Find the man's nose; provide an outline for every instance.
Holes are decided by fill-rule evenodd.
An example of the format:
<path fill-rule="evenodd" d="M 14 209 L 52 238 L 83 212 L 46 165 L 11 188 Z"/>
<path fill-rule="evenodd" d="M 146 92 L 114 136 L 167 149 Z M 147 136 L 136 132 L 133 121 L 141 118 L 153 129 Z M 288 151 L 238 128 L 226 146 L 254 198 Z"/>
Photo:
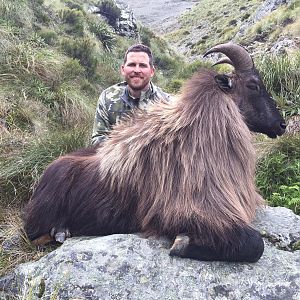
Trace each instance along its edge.
<path fill-rule="evenodd" d="M 135 67 L 134 65 L 134 72 L 138 72 L 137 73 L 141 71 L 140 67 L 138 66 L 140 65 L 136 65 Z"/>

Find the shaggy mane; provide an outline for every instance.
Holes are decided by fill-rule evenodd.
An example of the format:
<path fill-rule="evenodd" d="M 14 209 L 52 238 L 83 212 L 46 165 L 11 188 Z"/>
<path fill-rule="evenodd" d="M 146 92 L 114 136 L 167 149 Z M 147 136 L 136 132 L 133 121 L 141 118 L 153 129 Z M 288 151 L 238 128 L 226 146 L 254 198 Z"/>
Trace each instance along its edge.
<path fill-rule="evenodd" d="M 250 223 L 254 217 L 256 208 L 264 202 L 256 191 L 254 183 L 255 155 L 251 140 L 251 135 L 234 101 L 219 88 L 215 82 L 214 77 L 217 73 L 213 71 L 203 70 L 187 83 L 180 98 L 170 103 L 162 103 L 151 106 L 147 113 L 138 112 L 130 119 L 116 126 L 95 156 L 87 158 L 96 161 L 100 178 L 119 195 L 116 205 L 125 208 L 131 193 L 135 194 L 138 200 L 134 204 L 141 231 L 149 235 L 155 234 L 173 236 L 182 233 L 190 233 L 196 236 L 209 236 L 208 230 L 218 235 L 226 241 L 228 229 L 236 225 L 243 226 Z"/>

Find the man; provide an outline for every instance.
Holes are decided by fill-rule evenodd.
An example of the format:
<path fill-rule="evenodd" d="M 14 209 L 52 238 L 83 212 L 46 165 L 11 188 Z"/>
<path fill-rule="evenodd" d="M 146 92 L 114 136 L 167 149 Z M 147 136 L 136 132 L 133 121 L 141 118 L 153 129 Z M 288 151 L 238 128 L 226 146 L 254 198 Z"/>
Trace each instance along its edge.
<path fill-rule="evenodd" d="M 160 101 L 158 99 L 169 100 L 169 95 L 165 93 L 151 82 L 151 79 L 155 73 L 155 69 L 153 63 L 153 56 L 149 47 L 141 44 L 137 44 L 130 47 L 125 53 L 124 62 L 121 66 L 121 73 L 125 80 L 125 81 L 112 86 L 103 91 L 99 98 L 96 111 L 92 137 L 92 144 L 97 144 L 106 138 L 113 125 L 117 123 L 124 115 L 134 108 L 146 110 L 150 102 Z"/>

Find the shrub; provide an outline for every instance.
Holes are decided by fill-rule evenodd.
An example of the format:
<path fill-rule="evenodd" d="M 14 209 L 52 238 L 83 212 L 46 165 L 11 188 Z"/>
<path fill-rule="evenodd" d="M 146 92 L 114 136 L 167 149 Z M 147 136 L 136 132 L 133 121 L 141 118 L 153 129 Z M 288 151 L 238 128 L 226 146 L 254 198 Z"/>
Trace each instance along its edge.
<path fill-rule="evenodd" d="M 63 63 L 61 73 L 62 71 L 62 79 L 66 81 L 67 81 L 80 77 L 84 76 L 85 69 L 84 68 L 80 63 L 78 59 L 75 59 L 71 58 L 69 59 Z"/>
<path fill-rule="evenodd" d="M 89 29 L 101 42 L 104 48 L 105 49 L 109 51 L 113 49 L 115 46 L 116 40 L 114 32 L 111 29 L 105 22 L 98 18 L 97 20 L 94 19 L 90 20 L 89 25 Z"/>
<path fill-rule="evenodd" d="M 188 64 L 182 64 L 181 68 L 179 70 L 177 77 L 184 79 L 188 79 L 192 77 L 193 74 L 197 72 L 200 68 L 209 68 L 211 67 L 211 63 L 207 62 L 203 62 L 203 61 L 198 60 Z"/>
<path fill-rule="evenodd" d="M 78 59 L 82 65 L 86 68 L 87 74 L 87 75 L 92 76 L 96 73 L 95 72 L 98 62 L 94 55 L 94 49 L 95 45 L 93 41 L 87 37 L 83 37 L 85 38 L 78 38 L 74 39 L 66 38 L 62 40 L 61 45 L 62 48 L 65 52 L 67 54 L 71 57 L 75 59 Z"/>
<path fill-rule="evenodd" d="M 147 28 L 143 26 L 142 25 L 139 29 L 140 40 L 142 44 L 147 45 L 145 46 L 151 47 L 151 41 L 155 36 L 153 32 Z"/>
<path fill-rule="evenodd" d="M 58 37 L 55 31 L 52 30 L 47 28 L 44 28 L 39 31 L 38 30 L 38 35 L 44 40 L 46 44 L 51 45 L 55 45 L 58 39 Z"/>
<path fill-rule="evenodd" d="M 174 79 L 170 81 L 169 81 L 166 87 L 166 91 L 170 93 L 178 93 L 180 90 L 182 86 L 184 81 L 180 79 Z"/>
<path fill-rule="evenodd" d="M 70 27 L 66 29 L 68 33 L 72 33 L 80 35 L 83 35 L 84 27 L 84 19 L 83 12 L 75 9 L 71 9 L 67 8 L 60 11 L 60 16 L 62 20 L 66 23 L 70 25 Z"/>
<path fill-rule="evenodd" d="M 116 25 L 116 21 L 120 18 L 121 12 L 121 11 L 118 7 L 113 0 L 102 0 L 98 5 L 98 6 L 100 9 L 100 13 L 107 18 L 108 22 L 111 26 L 115 26 Z"/>
<path fill-rule="evenodd" d="M 176 58 L 174 58 L 167 54 L 161 53 L 156 53 L 155 55 L 154 53 L 155 64 L 159 69 L 164 70 L 165 73 L 168 74 L 174 73 L 174 69 L 175 71 L 178 66 L 178 63 Z"/>
<path fill-rule="evenodd" d="M 300 182 L 297 182 L 290 186 L 283 185 L 279 186 L 279 190 L 277 192 L 273 192 L 270 196 L 269 201 L 273 206 L 283 206 L 292 209 L 296 214 L 300 215 Z"/>
<path fill-rule="evenodd" d="M 66 1 L 66 3 L 65 3 L 70 9 L 81 10 L 83 11 L 83 9 L 82 5 L 76 3 L 72 1 Z"/>
<path fill-rule="evenodd" d="M 269 153 L 261 158 L 258 162 L 256 176 L 257 185 L 264 198 L 268 200 L 271 205 L 282 205 L 292 209 L 299 214 L 299 196 L 300 168 L 300 135 L 290 136 L 289 134 L 288 136 L 280 138 L 271 149 Z"/>

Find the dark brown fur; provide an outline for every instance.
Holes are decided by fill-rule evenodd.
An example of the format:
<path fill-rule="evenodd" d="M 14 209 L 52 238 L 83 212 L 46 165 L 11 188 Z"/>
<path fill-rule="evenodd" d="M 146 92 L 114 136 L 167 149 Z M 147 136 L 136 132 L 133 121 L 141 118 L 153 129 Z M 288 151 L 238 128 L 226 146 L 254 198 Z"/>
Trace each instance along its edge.
<path fill-rule="evenodd" d="M 197 238 L 208 244 L 214 243 L 212 236 L 218 235 L 221 240 L 230 241 L 232 229 L 237 226 L 243 227 L 252 221 L 257 207 L 263 203 L 262 198 L 257 194 L 254 183 L 255 156 L 251 141 L 251 135 L 236 104 L 234 95 L 229 96 L 220 89 L 214 80 L 215 71 L 202 71 L 186 85 L 181 97 L 177 100 L 168 104 L 162 103 L 151 106 L 147 113 L 136 113 L 134 117 L 115 127 L 110 136 L 98 150 L 94 150 L 86 155 L 68 155 L 58 158 L 47 168 L 28 205 L 25 214 L 25 228 L 29 236 L 33 240 L 47 234 L 54 227 L 59 229 L 68 228 L 73 235 L 103 235 L 117 233 L 143 232 L 147 235 L 165 235 L 172 237 L 185 232 L 191 237 Z"/>

